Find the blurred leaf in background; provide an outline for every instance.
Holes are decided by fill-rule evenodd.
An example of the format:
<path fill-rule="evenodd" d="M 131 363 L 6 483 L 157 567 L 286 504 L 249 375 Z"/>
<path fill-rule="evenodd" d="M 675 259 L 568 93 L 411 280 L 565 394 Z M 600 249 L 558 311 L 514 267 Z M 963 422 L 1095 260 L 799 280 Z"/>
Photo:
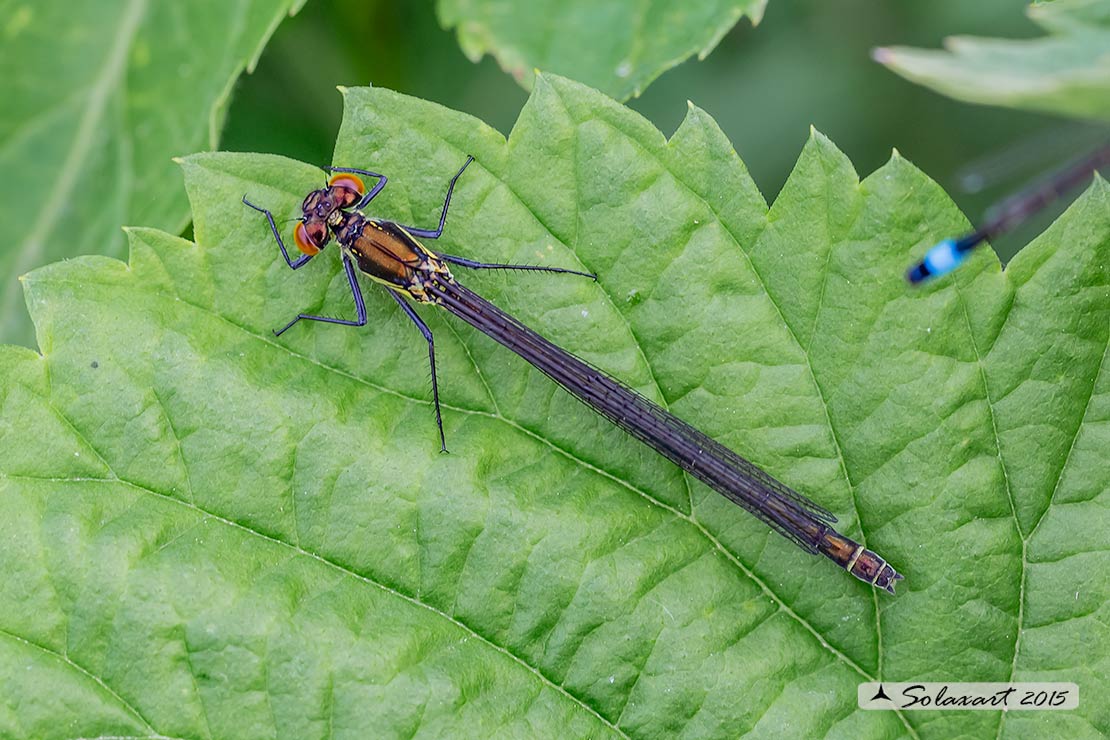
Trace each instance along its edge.
<path fill-rule="evenodd" d="M 510 3 L 494 0 L 437 0 L 437 11 L 444 28 L 456 28 L 460 46 L 470 59 L 477 62 L 484 54 L 491 53 L 505 70 L 526 87 L 531 87 L 535 68 L 567 76 L 590 85 L 621 101 L 639 94 L 661 73 L 694 55 L 703 60 L 740 18 L 746 15 L 757 25 L 768 0 L 664 0 L 649 3 L 588 0 L 538 0 Z"/>
<path fill-rule="evenodd" d="M 897 46 L 877 49 L 875 55 L 878 60 L 906 78 L 958 99 L 970 102 L 1011 107 L 1110 122 L 1110 0 L 1056 0 L 1029 6 L 1028 16 L 1050 35 L 1023 41 L 956 36 L 945 40 L 946 52 Z"/>
<path fill-rule="evenodd" d="M 560 343 L 620 377 L 828 506 L 907 574 L 896 598 L 881 594 L 795 546 L 608 424 L 501 347 L 430 306 L 417 307 L 436 334 L 446 432 L 456 454 L 439 454 L 422 338 L 385 294 L 367 289 L 367 327 L 305 326 L 276 340 L 270 331 L 301 309 L 351 312 L 350 295 L 333 247 L 294 274 L 279 256 L 264 218 L 239 202 L 243 192 L 287 218 L 320 180 L 319 169 L 272 155 L 201 154 L 184 162 L 197 243 L 145 228 L 131 232 L 130 264 L 95 256 L 38 269 L 26 281 L 43 353 L 0 347 L 0 737 L 13 737 L 646 737 L 1103 737 L 1110 729 L 1105 703 L 1108 647 L 1107 416 L 1110 411 L 1110 189 L 1100 182 L 1006 269 L 986 250 L 946 281 L 913 291 L 901 279 L 907 259 L 965 221 L 943 190 L 898 156 L 861 182 L 848 159 L 820 134 L 811 135 L 778 199 L 770 209 L 712 117 L 693 106 L 669 141 L 637 114 L 572 81 L 541 75 L 508 140 L 471 116 L 380 88 L 351 90 L 335 156 L 369 158 L 394 175 L 374 210 L 411 224 L 433 223 L 448 179 L 468 152 L 478 157 L 459 184 L 440 249 L 472 258 L 587 267 L 599 282 L 554 276 L 466 273 L 466 282 Z M 1076 681 L 1091 698 L 1073 712 L 861 712 L 855 705 L 859 681 L 928 679 Z"/>
<path fill-rule="evenodd" d="M 189 210 L 171 157 L 216 146 L 227 110 L 230 86 L 243 69 L 252 65 L 280 20 L 297 9 L 303 0 L 204 0 L 185 2 L 150 2 L 143 0 L 95 2 L 4 0 L 0 2 L 0 100 L 0 219 L 6 234 L 0 253 L 0 342 L 32 343 L 18 277 L 30 269 L 60 258 L 89 253 L 121 255 L 125 241 L 120 226 L 139 223 L 179 232 L 189 221 Z"/>
<path fill-rule="evenodd" d="M 788 176 L 813 126 L 831 136 L 863 173 L 889 160 L 892 146 L 948 188 L 958 192 L 962 172 L 974 161 L 1038 135 L 1066 142 L 1076 134 L 1073 127 L 1058 133 L 1060 120 L 1041 114 L 969 106 L 907 83 L 870 59 L 871 49 L 894 40 L 921 45 L 935 44 L 951 33 L 999 33 L 1027 37 L 1040 31 L 1021 14 L 1026 0 L 938 0 L 928 3 L 875 3 L 870 0 L 774 0 L 757 29 L 739 23 L 704 61 L 689 60 L 663 75 L 629 105 L 668 133 L 680 124 L 688 99 L 712 114 L 735 145 L 765 196 L 773 199 Z M 223 146 L 230 150 L 274 152 L 317 164 L 329 164 L 341 109 L 333 90 L 336 85 L 373 84 L 395 89 L 470 113 L 507 134 L 527 96 L 488 56 L 476 65 L 468 62 L 449 32 L 439 27 L 431 2 L 366 4 L 360 0 L 315 0 L 278 30 L 256 73 L 241 80 L 230 113 Z M 965 212 L 976 215 L 1019 183 L 1012 179 L 958 200 Z M 992 246 L 1006 259 L 1050 222 L 1046 218 Z M 350 166 L 374 167 L 364 154 Z"/>

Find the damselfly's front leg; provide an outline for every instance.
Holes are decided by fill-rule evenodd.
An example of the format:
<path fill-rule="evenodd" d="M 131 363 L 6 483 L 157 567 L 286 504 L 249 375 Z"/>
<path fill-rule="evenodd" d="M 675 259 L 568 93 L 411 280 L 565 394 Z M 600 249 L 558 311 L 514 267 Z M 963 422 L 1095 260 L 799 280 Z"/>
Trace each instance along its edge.
<path fill-rule="evenodd" d="M 300 257 L 296 260 L 291 260 L 276 225 L 271 212 L 266 209 L 251 203 L 244 194 L 242 201 L 244 204 L 253 209 L 264 214 L 267 219 L 273 235 L 287 264 L 294 270 L 298 269 L 309 261 L 313 255 L 305 254 Z"/>

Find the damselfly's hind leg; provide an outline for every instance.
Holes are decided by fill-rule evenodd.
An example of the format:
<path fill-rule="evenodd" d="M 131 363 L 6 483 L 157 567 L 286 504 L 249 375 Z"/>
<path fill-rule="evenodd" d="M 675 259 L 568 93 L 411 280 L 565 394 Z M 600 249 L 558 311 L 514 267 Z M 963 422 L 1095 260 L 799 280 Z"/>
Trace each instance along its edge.
<path fill-rule="evenodd" d="M 389 294 L 395 299 L 407 315 L 416 325 L 428 343 L 429 360 L 430 364 L 434 406 L 437 424 L 441 441 L 441 453 L 447 453 L 439 399 L 433 336 L 431 331 L 411 306 L 395 290 L 388 290 Z"/>
<path fill-rule="evenodd" d="M 498 263 L 485 263 L 446 254 L 438 253 L 439 257 L 449 263 L 473 269 L 533 271 L 570 274 L 586 277 L 596 281 L 597 277 L 595 274 L 563 268 L 529 265 Z"/>
<path fill-rule="evenodd" d="M 301 320 L 308 320 L 350 326 L 364 326 L 367 322 L 367 316 L 364 302 L 353 265 L 348 256 L 344 254 L 342 259 L 356 307 L 357 319 L 351 320 L 320 316 L 301 313 L 282 328 L 274 331 L 275 336 L 279 336 Z"/>

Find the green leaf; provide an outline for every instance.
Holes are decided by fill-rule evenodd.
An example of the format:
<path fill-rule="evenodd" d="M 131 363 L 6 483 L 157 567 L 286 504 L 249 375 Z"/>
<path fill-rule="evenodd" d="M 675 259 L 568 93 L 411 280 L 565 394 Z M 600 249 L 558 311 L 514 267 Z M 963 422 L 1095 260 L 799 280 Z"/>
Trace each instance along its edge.
<path fill-rule="evenodd" d="M 476 62 L 489 52 L 522 85 L 531 89 L 537 69 L 567 76 L 595 87 L 620 100 L 639 95 L 656 77 L 694 55 L 703 60 L 742 16 L 748 16 L 755 25 L 761 20 L 767 0 L 666 0 L 649 4 L 630 0 L 602 3 L 585 0 L 544 0 L 540 2 L 505 3 L 492 0 L 439 0 L 437 7 L 441 25 L 445 28 L 457 27 L 458 42 L 466 55 Z"/>
<path fill-rule="evenodd" d="M 903 77 L 960 100 L 1104 121 L 1110 120 L 1110 0 L 1056 0 L 1030 6 L 1027 15 L 1049 33 L 1046 37 L 1030 40 L 1007 40 L 972 37 L 953 37 L 946 40 L 944 52 L 904 47 L 876 49 L 875 58 Z"/>
<path fill-rule="evenodd" d="M 122 255 L 125 242 L 119 225 L 140 222 L 179 233 L 189 221 L 189 210 L 170 158 L 216 145 L 232 85 L 244 68 L 252 68 L 265 43 L 283 16 L 296 11 L 304 0 L 168 2 L 88 2 L 0 0 L 0 36 L 5 51 L 0 57 L 0 172 L 0 219 L 7 227 L 0 253 L 0 341 L 30 343 L 31 327 L 21 306 L 17 276 L 52 260 L 89 253 Z"/>
<path fill-rule="evenodd" d="M 1110 730 L 1106 695 L 1110 471 L 1104 461 L 1110 427 L 1110 189 L 1100 180 L 1003 272 L 986 249 L 948 280 L 914 291 L 901 278 L 911 258 L 967 223 L 940 189 L 898 156 L 861 183 L 846 157 L 815 133 L 770 211 L 722 131 L 696 107 L 669 141 L 637 114 L 567 79 L 541 76 L 508 141 L 476 119 L 382 89 L 350 89 L 334 162 L 390 174 L 373 212 L 414 225 L 434 223 L 448 180 L 469 152 L 477 158 L 458 184 L 440 250 L 475 258 L 590 268 L 599 283 L 568 277 L 467 272 L 460 279 L 553 339 L 627 381 L 814 498 L 907 575 L 896 597 L 878 593 L 825 561 L 806 554 L 607 424 L 498 345 L 431 307 L 418 308 L 435 333 L 449 455 L 438 454 L 423 340 L 390 298 L 366 282 L 367 327 L 299 326 L 277 339 L 270 332 L 300 310 L 353 316 L 350 296 L 332 247 L 295 274 L 285 267 L 263 218 L 240 203 L 243 194 L 272 209 L 284 232 L 320 171 L 270 155 L 202 154 L 184 162 L 197 244 L 151 230 L 132 230 L 130 263 L 92 256 L 39 269 L 24 282 L 43 355 L 9 346 L 0 359 L 0 736 L 40 738 L 115 735 L 206 737 L 430 736 L 804 737 L 1101 736 Z M 1065 680 L 1081 685 L 1081 708 L 1071 713 L 871 713 L 856 710 L 856 684 L 870 680 Z"/>

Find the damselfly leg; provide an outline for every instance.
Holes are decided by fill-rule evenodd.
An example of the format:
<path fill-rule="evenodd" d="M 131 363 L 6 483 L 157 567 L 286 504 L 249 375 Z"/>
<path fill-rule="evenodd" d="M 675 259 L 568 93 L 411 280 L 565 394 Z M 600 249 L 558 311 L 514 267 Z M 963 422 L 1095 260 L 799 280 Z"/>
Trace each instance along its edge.
<path fill-rule="evenodd" d="M 439 253 L 440 258 L 449 263 L 473 269 L 507 270 L 530 271 L 571 274 L 589 278 L 596 282 L 597 278 L 595 274 L 563 268 L 517 264 L 495 263 L 485 263 L 450 255 Z"/>
<path fill-rule="evenodd" d="M 562 268 L 502 263 L 486 263 L 455 256 L 439 253 L 439 257 L 449 263 L 473 269 L 509 270 L 545 272 L 571 274 L 587 277 L 596 281 L 598 277 L 594 274 Z M 414 236 L 430 239 L 437 239 L 442 235 L 454 188 L 458 180 L 469 165 L 475 159 L 469 155 L 463 165 L 450 181 L 442 209 L 438 227 L 434 229 L 423 229 L 403 225 L 404 229 Z"/>
<path fill-rule="evenodd" d="M 450 181 L 443 206 L 439 223 L 438 228 L 433 230 L 404 226 L 402 227 L 412 235 L 430 239 L 435 239 L 442 235 L 454 187 L 456 183 L 465 170 L 474 159 L 473 156 L 468 156 L 463 165 Z"/>
<path fill-rule="evenodd" d="M 441 441 L 441 452 L 447 453 L 439 399 L 433 335 L 430 329 L 403 297 L 394 290 L 388 290 L 389 294 L 395 299 L 405 313 L 415 324 L 427 341 L 433 393 L 433 400 L 437 424 Z"/>
<path fill-rule="evenodd" d="M 357 315 L 357 319 L 353 320 L 342 319 L 301 313 L 282 328 L 274 331 L 275 336 L 279 336 L 301 320 L 309 320 L 348 326 L 364 326 L 367 322 L 367 316 L 363 297 L 358 283 L 355 269 L 349 257 L 345 252 L 342 256 L 342 260 L 349 284 L 355 303 Z"/>
<path fill-rule="evenodd" d="M 272 234 L 277 243 L 284 258 L 290 268 L 294 270 L 298 269 L 309 261 L 313 255 L 309 254 L 304 254 L 296 260 L 291 260 L 278 230 L 271 212 L 266 209 L 251 203 L 244 194 L 242 201 L 247 206 L 265 215 L 269 224 Z"/>

